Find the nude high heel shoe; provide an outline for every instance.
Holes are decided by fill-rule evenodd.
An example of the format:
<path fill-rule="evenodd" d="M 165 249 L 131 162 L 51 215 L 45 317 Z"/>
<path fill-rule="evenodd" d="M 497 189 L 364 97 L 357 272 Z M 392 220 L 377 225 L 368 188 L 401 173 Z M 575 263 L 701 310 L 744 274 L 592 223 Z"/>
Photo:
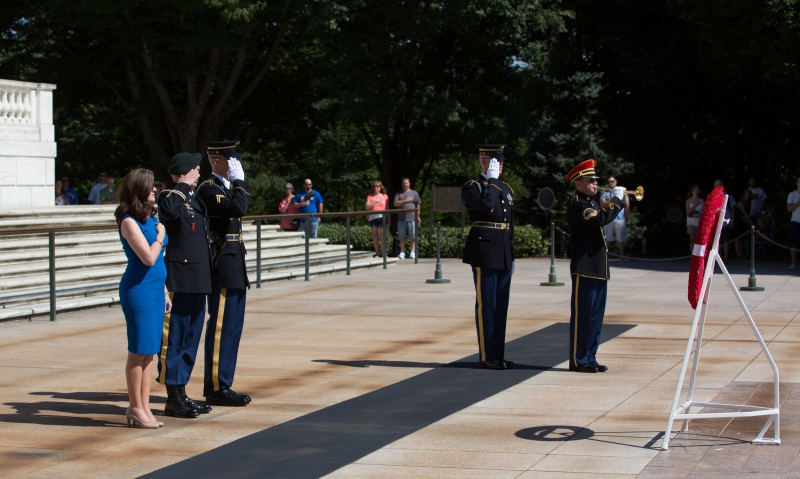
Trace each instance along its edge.
<path fill-rule="evenodd" d="M 158 421 L 148 423 L 144 423 L 140 421 L 138 417 L 131 413 L 130 408 L 127 408 L 125 414 L 125 416 L 127 421 L 128 427 L 132 427 L 131 424 L 132 422 L 134 426 L 146 429 L 156 429 L 160 427 Z"/>

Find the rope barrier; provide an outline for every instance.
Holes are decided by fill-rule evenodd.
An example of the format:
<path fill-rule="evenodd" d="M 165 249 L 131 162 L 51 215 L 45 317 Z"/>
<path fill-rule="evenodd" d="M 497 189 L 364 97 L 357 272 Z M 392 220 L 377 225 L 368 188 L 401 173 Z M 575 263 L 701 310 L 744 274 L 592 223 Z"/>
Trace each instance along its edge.
<path fill-rule="evenodd" d="M 778 243 L 767 237 L 760 232 L 760 231 L 756 230 L 755 233 L 770 243 L 787 250 L 791 250 L 795 249 L 796 251 L 796 248 L 792 248 Z"/>

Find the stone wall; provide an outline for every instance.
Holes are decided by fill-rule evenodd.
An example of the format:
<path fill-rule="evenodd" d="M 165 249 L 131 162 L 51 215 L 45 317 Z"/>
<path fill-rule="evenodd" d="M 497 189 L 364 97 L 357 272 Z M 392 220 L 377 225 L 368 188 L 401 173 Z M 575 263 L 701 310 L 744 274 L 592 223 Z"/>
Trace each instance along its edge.
<path fill-rule="evenodd" d="M 54 84 L 33 83 L 0 79 L 0 208 L 5 208 L 40 206 L 52 206 L 54 202 L 54 195 L 56 144 L 54 136 L 53 113 L 53 92 L 56 88 Z"/>

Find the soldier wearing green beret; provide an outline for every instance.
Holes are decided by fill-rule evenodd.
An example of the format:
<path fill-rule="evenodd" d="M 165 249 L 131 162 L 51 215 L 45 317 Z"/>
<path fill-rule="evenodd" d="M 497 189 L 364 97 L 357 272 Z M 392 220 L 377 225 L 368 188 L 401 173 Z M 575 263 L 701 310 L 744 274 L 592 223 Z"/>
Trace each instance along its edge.
<path fill-rule="evenodd" d="M 161 348 L 158 365 L 158 381 L 166 386 L 168 397 L 165 407 L 165 414 L 176 417 L 191 418 L 211 411 L 211 406 L 198 404 L 187 396 L 185 389 L 192 372 L 205 318 L 206 296 L 214 291 L 214 282 L 211 259 L 209 218 L 205 204 L 194 194 L 199 178 L 199 165 L 203 155 L 197 153 L 181 153 L 172 158 L 168 169 L 176 184 L 172 190 L 162 192 L 158 199 L 159 220 L 163 223 L 170 239 L 165 254 L 167 273 L 166 285 L 173 305 L 171 311 L 165 314 Z"/>

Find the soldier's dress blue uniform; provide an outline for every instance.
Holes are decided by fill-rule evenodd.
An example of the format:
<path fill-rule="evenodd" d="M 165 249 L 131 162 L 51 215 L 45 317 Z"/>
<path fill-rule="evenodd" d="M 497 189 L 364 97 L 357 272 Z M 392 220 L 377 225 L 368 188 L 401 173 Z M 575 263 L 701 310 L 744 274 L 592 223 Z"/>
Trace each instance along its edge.
<path fill-rule="evenodd" d="M 488 178 L 481 174 L 477 179 L 467 182 L 462 188 L 461 199 L 473 223 L 468 235 L 463 256 L 463 262 L 472 265 L 476 294 L 475 315 L 481 366 L 493 369 L 507 369 L 514 364 L 505 360 L 504 355 L 506 324 L 514 256 L 513 191 L 509 185 L 497 179 Z"/>
<path fill-rule="evenodd" d="M 243 405 L 250 402 L 249 396 L 235 394 L 209 400 L 209 396 L 221 391 L 228 393 L 233 383 L 245 313 L 246 291 L 250 285 L 247 274 L 245 259 L 246 252 L 242 236 L 242 217 L 246 215 L 249 205 L 251 186 L 243 180 L 230 181 L 230 188 L 217 176 L 212 176 L 198 186 L 198 195 L 208 207 L 211 231 L 215 232 L 217 237 L 225 239 L 221 256 L 214 267 L 215 289 L 208 297 L 209 316 L 205 339 L 205 372 L 204 395 L 209 403 L 224 405 Z M 218 150 L 220 154 L 233 154 L 229 149 Z"/>
<path fill-rule="evenodd" d="M 165 314 L 162 335 L 161 349 L 158 360 L 158 381 L 166 386 L 170 395 L 168 406 L 173 405 L 170 401 L 186 399 L 183 388 L 188 382 L 192 372 L 201 335 L 205 314 L 206 296 L 214 290 L 209 240 L 210 228 L 205 205 L 191 190 L 190 184 L 177 183 L 172 190 L 162 192 L 159 196 L 159 219 L 164 225 L 170 240 L 165 253 L 165 262 L 167 270 L 166 286 L 172 301 L 172 311 Z M 178 393 L 184 397 L 174 398 L 171 390 L 179 386 Z"/>
<path fill-rule="evenodd" d="M 596 357 L 605 310 L 607 291 L 607 282 L 609 278 L 608 252 L 603 227 L 613 221 L 624 206 L 623 201 L 615 197 L 611 197 L 611 203 L 601 210 L 591 197 L 577 190 L 567 206 L 567 218 L 571 236 L 572 256 L 570 266 L 572 284 L 569 353 L 569 370 L 590 372 L 605 371 L 605 367 L 597 364 Z M 588 160 L 572 170 L 568 176 L 570 182 L 582 177 L 596 178 L 594 171 L 595 160 Z"/>

